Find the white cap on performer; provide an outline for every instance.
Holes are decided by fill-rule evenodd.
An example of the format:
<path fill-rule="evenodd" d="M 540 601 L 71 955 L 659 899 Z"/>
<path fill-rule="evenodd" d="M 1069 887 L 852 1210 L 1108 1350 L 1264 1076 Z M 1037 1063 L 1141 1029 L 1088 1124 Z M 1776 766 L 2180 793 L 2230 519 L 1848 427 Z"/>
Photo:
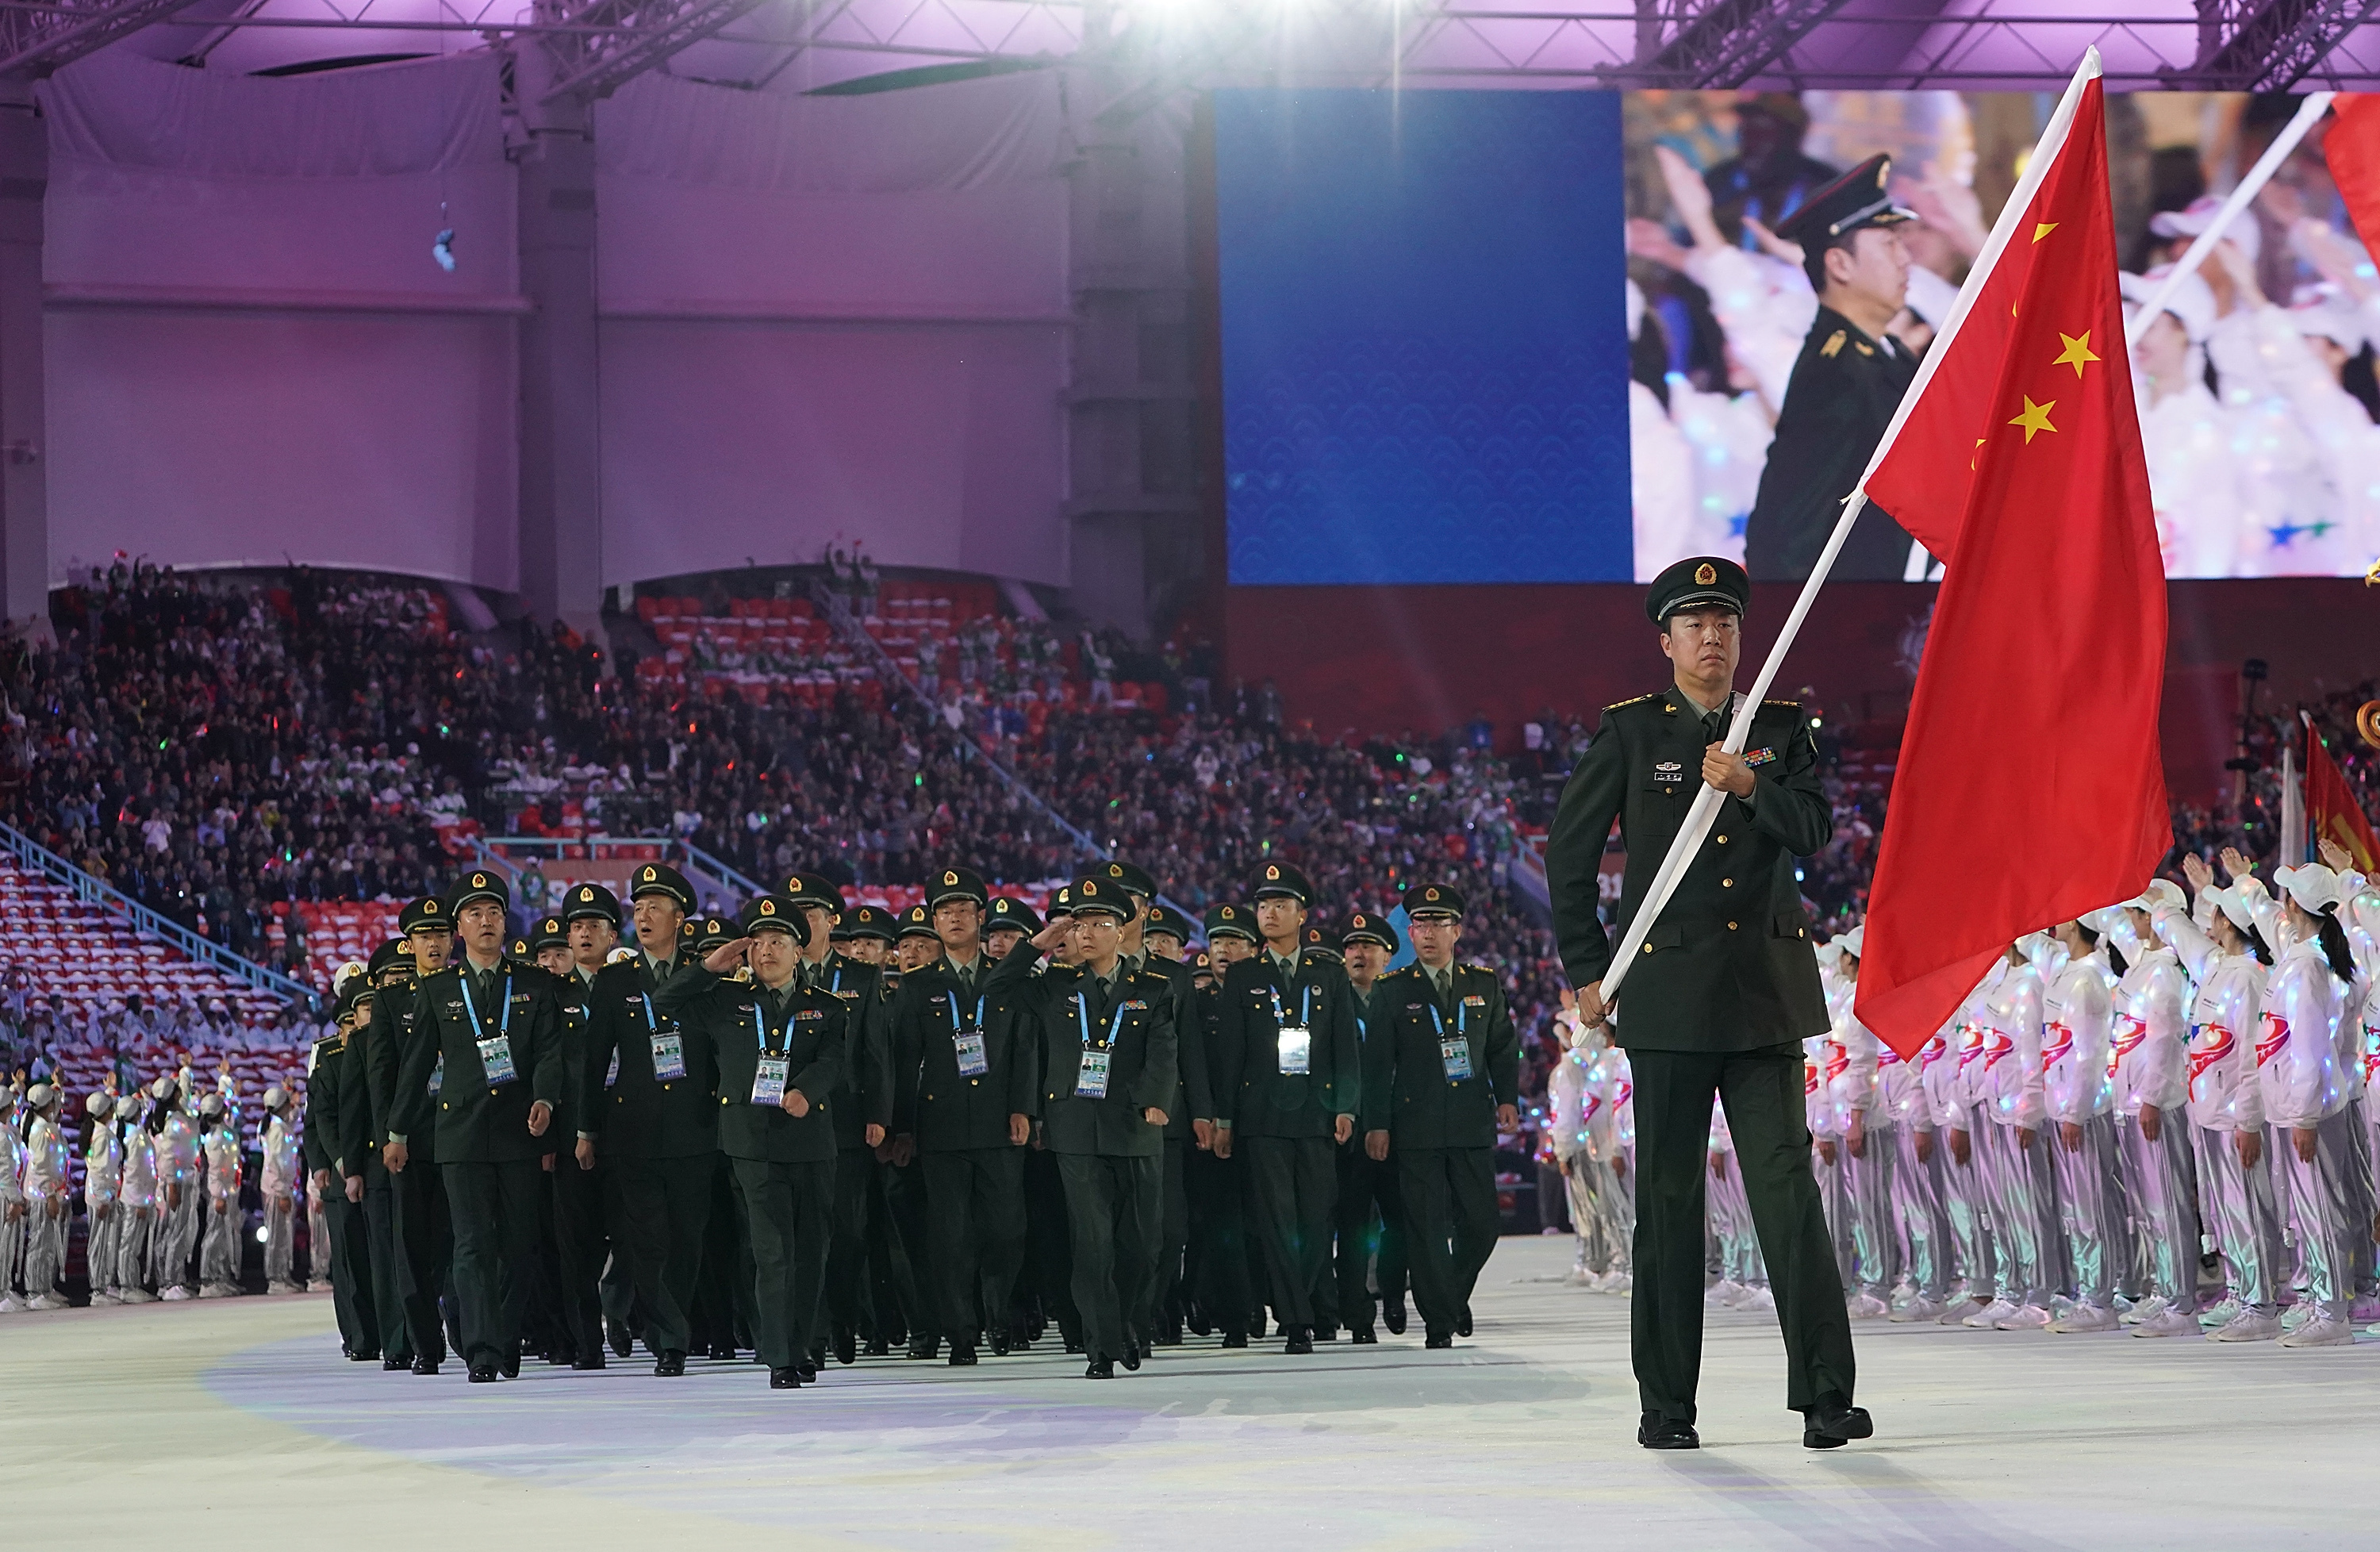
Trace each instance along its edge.
<path fill-rule="evenodd" d="M 2275 869 L 2275 878 L 2284 892 L 2304 910 L 2318 915 L 2336 906 L 2341 899 L 2341 886 L 2338 875 L 2322 863 L 2309 863 L 2297 867 L 2281 867 Z"/>

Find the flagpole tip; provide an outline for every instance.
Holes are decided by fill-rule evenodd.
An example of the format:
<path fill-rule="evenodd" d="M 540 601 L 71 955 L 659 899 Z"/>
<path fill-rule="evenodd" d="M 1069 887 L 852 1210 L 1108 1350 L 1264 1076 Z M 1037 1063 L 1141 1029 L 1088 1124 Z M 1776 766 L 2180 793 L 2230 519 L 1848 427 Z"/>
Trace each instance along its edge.
<path fill-rule="evenodd" d="M 2102 76 L 2103 70 L 2101 55 L 2095 43 L 2087 47 L 2080 67 L 2080 72 L 2084 79 L 2096 79 Z"/>

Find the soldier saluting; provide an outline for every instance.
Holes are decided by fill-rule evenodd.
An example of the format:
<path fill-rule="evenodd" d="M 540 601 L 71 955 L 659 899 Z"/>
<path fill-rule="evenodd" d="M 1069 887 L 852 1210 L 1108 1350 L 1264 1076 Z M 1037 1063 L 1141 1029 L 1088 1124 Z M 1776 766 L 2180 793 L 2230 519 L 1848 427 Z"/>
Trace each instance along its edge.
<path fill-rule="evenodd" d="M 1867 1413 L 1852 1405 L 1854 1363 L 1844 1298 L 1809 1157 L 1800 1041 L 1830 1027 L 1793 862 L 1822 848 L 1833 833 L 1806 717 L 1793 702 L 1763 703 L 1741 755 L 1724 749 L 1749 584 L 1742 568 L 1722 558 L 1693 557 L 1666 569 L 1653 583 L 1646 606 L 1675 673 L 1670 688 L 1608 708 L 1561 799 L 1548 843 L 1547 866 L 1560 951 L 1586 1025 L 1601 1027 L 1609 1016 L 1600 990 L 1613 948 L 1597 912 L 1599 863 L 1615 819 L 1627 855 L 1621 919 L 1634 915 L 1702 783 L 1726 794 L 1709 834 L 1631 964 L 1616 1040 L 1631 1060 L 1638 1136 L 1632 1347 L 1643 1415 L 1638 1442 L 1652 1449 L 1698 1449 L 1694 1425 L 1704 1306 L 1705 1150 L 1715 1094 L 1724 1106 L 1760 1241 L 1767 1255 L 1789 1359 L 1788 1408 L 1804 1413 L 1804 1446 L 1826 1449 L 1873 1432 Z"/>
<path fill-rule="evenodd" d="M 1905 303 L 1911 260 L 1898 228 L 1917 217 L 1894 203 L 1888 192 L 1890 160 L 1877 154 L 1819 190 L 1777 228 L 1778 236 L 1799 245 L 1819 308 L 1792 371 L 1746 529 L 1746 564 L 1761 581 L 1806 579 L 1851 493 L 1917 371 L 1917 358 L 1887 331 Z M 1910 538 L 1889 516 L 1871 503 L 1864 510 L 1829 574 L 1835 580 L 1899 580 L 1905 575 Z"/>

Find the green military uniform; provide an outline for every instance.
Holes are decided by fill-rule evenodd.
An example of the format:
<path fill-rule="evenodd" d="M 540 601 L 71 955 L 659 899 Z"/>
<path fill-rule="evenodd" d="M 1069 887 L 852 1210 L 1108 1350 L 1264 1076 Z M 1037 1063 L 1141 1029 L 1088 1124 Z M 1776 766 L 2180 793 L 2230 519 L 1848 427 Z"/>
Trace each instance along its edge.
<path fill-rule="evenodd" d="M 397 1190 L 403 1174 L 386 1170 L 380 1151 L 388 1135 L 388 1111 L 370 1084 L 374 1061 L 393 1062 L 401 1039 L 399 1021 L 387 1010 L 395 1005 L 410 1006 L 414 966 L 401 939 L 383 943 L 370 958 L 366 977 L 373 988 L 358 1008 L 358 1020 L 343 1054 L 342 1091 L 361 1096 L 365 1102 L 342 1108 L 340 1152 L 353 1164 L 359 1159 L 364 1184 L 363 1217 L 371 1249 L 374 1303 L 381 1325 L 381 1344 L 386 1369 L 414 1367 L 425 1374 L 435 1373 L 445 1348 L 433 1295 L 428 1302 L 426 1320 L 412 1307 L 411 1282 L 407 1275 Z"/>
<path fill-rule="evenodd" d="M 367 1228 L 361 1205 L 349 1202 L 345 1193 L 346 1163 L 343 1154 L 343 1111 L 364 1105 L 365 1096 L 349 1092 L 345 1055 L 352 1035 L 343 1027 L 316 1040 L 310 1051 L 305 1105 L 304 1146 L 310 1169 L 326 1171 L 331 1182 L 323 1201 L 323 1218 L 331 1243 L 312 1248 L 312 1256 L 331 1272 L 335 1316 L 346 1354 L 358 1361 L 381 1357 L 382 1334 L 373 1294 Z M 354 997 L 342 995 L 339 1013 L 343 1018 L 353 1012 Z M 348 989 L 360 994 L 361 980 Z"/>
<path fill-rule="evenodd" d="M 592 976 L 575 968 L 557 978 L 556 1000 L 561 1012 L 565 1097 L 547 1137 L 554 1145 L 551 1181 L 553 1212 L 554 1284 L 565 1357 L 574 1369 L 591 1370 L 606 1366 L 599 1284 L 609 1247 L 602 1202 L 607 1162 L 599 1153 L 591 1168 L 582 1167 L 576 1157 L 576 1140 L 589 1129 L 588 1107 L 601 1105 L 603 1071 L 592 1065 Z M 601 886 L 582 883 L 568 890 L 561 915 L 545 920 L 533 947 L 567 946 L 570 928 L 581 919 L 619 923 L 617 898 Z"/>
<path fill-rule="evenodd" d="M 1406 1326 L 1405 1304 L 1410 1266 L 1404 1214 L 1395 1159 L 1376 1162 L 1369 1156 L 1361 1129 L 1335 1152 L 1339 1192 L 1334 1209 L 1336 1289 L 1332 1316 L 1359 1343 L 1376 1342 L 1375 1313 L 1384 1313 L 1391 1332 L 1402 1334 Z M 1341 948 L 1359 940 L 1378 943 L 1393 957 L 1402 952 L 1402 943 L 1391 922 L 1368 913 L 1356 913 L 1342 936 Z M 1356 988 L 1350 978 L 1360 1048 L 1367 1056 L 1376 1032 L 1374 996 Z M 1373 1092 L 1368 1072 L 1363 1086 L 1367 1097 Z M 1386 976 L 1373 983 L 1372 993 L 1378 993 Z M 1371 1286 L 1376 1279 L 1378 1296 L 1377 1310 Z"/>
<path fill-rule="evenodd" d="M 941 1294 L 945 1274 L 934 1265 L 931 1193 L 927 1167 L 914 1152 L 914 1137 L 909 1146 L 892 1145 L 876 1172 L 875 1234 L 892 1273 L 892 1284 L 905 1309 L 911 1338 L 908 1356 L 929 1361 L 941 1352 L 944 1312 L 950 1302 Z M 958 997 L 963 1008 L 972 1007 L 993 963 L 979 951 L 972 965 L 959 966 L 944 952 L 933 962 L 900 976 L 883 1011 L 887 1060 L 896 1100 L 903 1082 L 896 1055 L 904 1049 L 921 1052 L 925 1042 L 915 1031 L 904 1031 L 925 994 L 944 989 Z M 957 899 L 988 907 L 988 889 L 980 875 L 966 867 L 950 867 L 929 880 L 924 900 L 902 913 L 897 940 L 916 938 L 942 941 L 932 917 L 942 903 Z"/>
<path fill-rule="evenodd" d="M 1917 358 L 1893 336 L 1872 337 L 1842 314 L 1821 305 L 1791 374 L 1746 529 L 1746 560 L 1751 575 L 1764 581 L 1806 579 L 1918 369 Z M 1777 232 L 1815 254 L 1864 227 L 1889 225 L 1914 218 L 1888 199 L 1889 161 L 1877 155 L 1815 193 Z M 1871 503 L 1863 510 L 1828 575 L 1835 580 L 1900 580 L 1910 553 L 1910 537 L 1888 515 Z"/>
<path fill-rule="evenodd" d="M 1387 1134 L 1405 1216 L 1414 1293 L 1432 1348 L 1451 1346 L 1453 1335 L 1469 1330 L 1469 1297 L 1499 1234 L 1494 1158 L 1499 1108 L 1518 1103 L 1518 1040 L 1499 976 L 1482 965 L 1451 964 L 1435 970 L 1418 963 L 1383 976 L 1373 988 L 1364 1057 L 1365 1133 Z M 1451 886 L 1426 885 L 1408 891 L 1404 903 L 1409 917 L 1418 919 L 1435 909 L 1459 915 L 1462 901 Z"/>
<path fill-rule="evenodd" d="M 459 1311 L 441 1307 L 456 1303 L 451 1289 L 453 1227 L 444 1181 L 439 1168 L 434 1126 L 424 1127 L 407 1138 L 409 1159 L 405 1170 L 388 1172 L 399 1288 L 418 1374 L 434 1374 L 447 1350 Z M 398 1128 L 396 1093 L 403 1059 L 419 1035 L 418 976 L 408 974 L 375 995 L 371 1027 L 361 1032 L 366 1084 L 378 1134 L 383 1142 Z M 445 901 L 432 895 L 410 902 L 400 911 L 399 931 L 407 938 L 419 928 L 436 928 L 452 921 Z"/>
<path fill-rule="evenodd" d="M 1260 1318 L 1254 1285 L 1262 1253 L 1246 1237 L 1246 1160 L 1241 1157 L 1221 1157 L 1212 1147 L 1184 1157 L 1184 1185 L 1190 1218 L 1189 1279 L 1196 1300 L 1191 1328 L 1200 1334 L 1219 1327 L 1226 1348 L 1245 1348 L 1252 1315 Z M 1221 1088 L 1215 1067 L 1216 1032 L 1220 1019 L 1222 963 L 1209 958 L 1209 986 L 1194 993 L 1189 1008 L 1195 1033 L 1185 1038 L 1200 1047 L 1208 1073 L 1205 1097 L 1209 1117 L 1220 1124 L 1227 1118 L 1228 1091 Z M 1236 937 L 1254 944 L 1258 941 L 1253 912 L 1244 904 L 1221 903 L 1207 911 L 1203 924 L 1210 950 L 1219 938 Z"/>
<path fill-rule="evenodd" d="M 466 957 L 417 983 L 415 1018 L 394 1090 L 390 1136 L 394 1141 L 431 1134 L 454 1225 L 453 1276 L 461 1316 L 462 1349 L 475 1382 L 516 1370 L 522 1317 L 538 1285 L 542 1157 L 553 1145 L 530 1129 L 536 1106 L 552 1109 L 561 1101 L 565 1076 L 561 1055 L 560 1019 L 545 971 L 504 958 L 481 967 Z M 450 903 L 457 913 L 479 898 L 504 902 L 503 889 L 485 872 L 469 874 Z"/>
<path fill-rule="evenodd" d="M 1161 976 L 1134 973 L 1120 957 L 1104 980 L 1085 966 L 1056 968 L 1036 977 L 1040 951 L 1020 944 L 991 973 L 992 996 L 1015 1000 L 1022 1035 L 1033 1045 L 1039 1080 L 1032 1097 L 1045 1147 L 1057 1160 L 1067 1207 L 1072 1296 L 1094 1377 L 1107 1377 L 1115 1360 L 1136 1368 L 1147 1340 L 1130 1327 L 1149 1305 L 1161 1230 L 1162 1131 L 1145 1118 L 1173 1097 L 1179 1084 L 1172 983 Z M 1071 886 L 1075 913 L 1104 909 L 1127 920 L 1132 910 L 1113 886 L 1093 878 Z"/>
<path fill-rule="evenodd" d="M 1802 1411 L 1850 1404 L 1854 1370 L 1843 1296 L 1809 1158 L 1800 1041 L 1829 1026 L 1794 865 L 1832 837 L 1831 809 L 1820 788 L 1815 746 L 1800 707 L 1779 701 L 1758 709 L 1743 755 L 1756 780 L 1752 799 L 1724 798 L 1711 831 L 1632 964 L 1618 999 L 1614 1038 L 1630 1055 L 1637 1130 L 1633 1321 L 1635 1365 L 1648 1433 L 1666 1424 L 1692 1430 L 1704 1308 L 1705 1153 L 1714 1093 L 1724 1104 L 1789 1349 L 1788 1406 Z M 1573 986 L 1601 982 L 1614 950 L 1597 912 L 1601 859 L 1615 819 L 1627 855 L 1620 921 L 1632 920 L 1700 787 L 1704 747 L 1723 736 L 1725 709 L 1706 713 L 1676 686 L 1609 708 L 1561 797 L 1548 845 L 1547 868 L 1560 952 Z M 1647 611 L 1658 624 L 1684 609 L 1742 606 L 1750 590 L 1740 567 L 1717 557 L 1684 560 L 1656 580 Z"/>
<path fill-rule="evenodd" d="M 1354 996 L 1342 964 L 1304 947 L 1285 968 L 1267 944 L 1257 955 L 1231 966 L 1223 980 L 1209 1060 L 1218 1124 L 1231 1128 L 1234 1152 L 1245 1154 L 1273 1306 L 1293 1352 L 1309 1343 L 1317 1317 L 1316 1291 L 1328 1269 L 1337 1190 L 1335 1118 L 1358 1114 L 1360 1063 Z M 1310 903 L 1312 888 L 1294 867 L 1273 863 L 1257 882 L 1256 898 L 1281 892 Z M 1300 1029 L 1305 1032 L 1303 1073 L 1284 1070 L 1283 1060 Z"/>
<path fill-rule="evenodd" d="M 715 1079 L 718 1137 L 730 1166 L 752 1257 L 752 1321 L 756 1346 L 775 1388 L 792 1388 L 808 1377 L 830 1247 L 832 1181 L 837 1151 L 831 1096 L 839 1091 L 849 1044 L 847 1005 L 836 995 L 804 988 L 798 972 L 779 988 L 720 977 L 696 963 L 674 974 L 655 995 L 656 1007 L 681 1026 L 689 1046 L 700 1045 Z M 746 933 L 783 932 L 802 942 L 807 930 L 795 907 L 782 894 L 754 901 L 742 919 Z M 806 1115 L 795 1117 L 782 1102 L 796 1091 L 809 1101 Z"/>

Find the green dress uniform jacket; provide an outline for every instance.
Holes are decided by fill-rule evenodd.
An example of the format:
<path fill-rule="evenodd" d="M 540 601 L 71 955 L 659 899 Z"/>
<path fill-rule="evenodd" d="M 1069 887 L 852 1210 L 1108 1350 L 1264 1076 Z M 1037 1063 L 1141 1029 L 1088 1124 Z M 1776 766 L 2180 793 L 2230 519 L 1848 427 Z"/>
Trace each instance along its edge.
<path fill-rule="evenodd" d="M 561 1048 L 565 1077 L 562 1102 L 555 1106 L 553 1121 L 546 1137 L 551 1151 L 570 1155 L 581 1132 L 591 1132 L 590 1117 L 601 1105 L 604 1070 L 591 1070 L 591 982 L 574 972 L 558 976 L 547 972 L 561 1019 Z"/>
<path fill-rule="evenodd" d="M 655 978 L 642 953 L 600 970 L 587 993 L 591 1009 L 589 1069 L 599 1082 L 617 1056 L 617 1076 L 607 1095 L 590 1105 L 586 1131 L 601 1137 L 601 1147 L 612 1157 L 625 1159 L 686 1158 L 719 1151 L 718 1080 L 709 1041 L 681 1040 L 685 1076 L 668 1079 L 655 1076 L 653 1039 L 674 1030 L 658 993 L 669 984 Z M 669 981 L 699 966 L 680 955 Z"/>
<path fill-rule="evenodd" d="M 311 1047 L 304 1101 L 301 1148 L 308 1170 L 327 1171 L 334 1177 L 341 1174 L 339 1146 L 341 1070 L 348 1037 L 346 1032 L 339 1031 L 317 1038 Z"/>
<path fill-rule="evenodd" d="M 1876 340 L 1832 309 L 1819 308 L 1793 369 L 1746 528 L 1746 568 L 1755 580 L 1801 580 L 1808 577 L 1841 511 L 1917 370 L 1917 358 L 1891 336 Z M 1885 513 L 1872 503 L 1864 509 L 1828 576 L 1835 580 L 1900 580 L 1911 551 L 1909 536 Z"/>
<path fill-rule="evenodd" d="M 1370 994 L 1364 1057 L 1365 1132 L 1387 1131 L 1396 1146 L 1410 1148 L 1492 1148 L 1497 1137 L 1496 1109 L 1519 1102 L 1519 1043 L 1499 977 L 1485 966 L 1456 964 L 1450 968 L 1451 1005 L 1439 1002 L 1427 970 L 1417 964 L 1380 976 Z M 1461 1038 L 1468 1051 L 1469 1077 L 1450 1077 L 1440 1040 Z"/>
<path fill-rule="evenodd" d="M 1623 1049 L 1716 1052 L 1758 1049 L 1825 1033 L 1829 1025 L 1794 862 L 1823 848 L 1832 836 L 1832 811 L 1818 784 L 1815 742 L 1798 704 L 1770 700 L 1756 711 L 1744 751 L 1757 782 L 1751 802 L 1726 796 L 1709 835 L 1636 955 L 1621 988 L 1614 1037 Z M 1564 788 L 1548 843 L 1547 870 L 1560 952 L 1571 983 L 1581 988 L 1604 978 L 1614 948 L 1597 915 L 1599 869 L 1607 838 L 1616 818 L 1627 858 L 1619 921 L 1632 920 L 1700 787 L 1703 752 L 1710 738 L 1700 709 L 1675 687 L 1607 708 L 1593 741 Z"/>
<path fill-rule="evenodd" d="M 838 1146 L 847 1148 L 866 1146 L 865 1127 L 871 1122 L 891 1129 L 894 1101 L 886 1013 L 890 1011 L 880 967 L 864 964 L 833 950 L 813 968 L 806 961 L 802 972 L 811 989 L 837 997 L 845 1006 L 846 1051 L 840 1080 L 828 1099 Z"/>
<path fill-rule="evenodd" d="M 1355 1024 L 1355 997 L 1342 966 L 1309 951 L 1300 952 L 1292 984 L 1283 983 L 1268 951 L 1231 965 L 1221 985 L 1208 1058 L 1215 1120 L 1241 1136 L 1334 1137 L 1336 1115 L 1359 1113 L 1361 1057 Z M 1283 1074 L 1280 1068 L 1279 1032 L 1304 1016 L 1311 1034 L 1307 1075 Z"/>
<path fill-rule="evenodd" d="M 1057 1154 L 1160 1158 L 1164 1133 L 1146 1121 L 1144 1111 L 1171 1102 L 1179 1081 L 1172 986 L 1162 975 L 1135 974 L 1120 961 L 1111 992 L 1085 967 L 1054 968 L 1037 977 L 1032 971 L 1043 955 L 1029 942 L 1022 942 L 997 964 L 989 981 L 993 995 L 1014 1001 L 1021 1041 L 1032 1048 L 1038 1078 L 1027 1113 L 1038 1117 L 1048 1150 Z M 1076 1091 L 1084 1053 L 1097 1048 L 1111 1052 L 1106 1098 L 1083 1097 Z"/>
<path fill-rule="evenodd" d="M 404 1129 L 396 1122 L 400 1110 L 396 1093 L 404 1057 L 418 1036 L 419 1007 L 417 984 L 382 988 L 375 992 L 371 1015 L 359 1038 L 350 1041 L 351 1060 L 359 1054 L 365 1092 L 374 1119 L 375 1145 Z M 408 1164 L 434 1165 L 437 1161 L 434 1127 L 425 1127 L 407 1138 Z"/>
<path fill-rule="evenodd" d="M 1192 1121 L 1213 1118 L 1214 1103 L 1206 1025 L 1196 1010 L 1195 973 L 1190 965 L 1145 953 L 1132 968 L 1140 973 L 1163 976 L 1172 985 L 1173 991 L 1173 1020 L 1177 1041 L 1177 1064 L 1180 1086 L 1172 1103 L 1160 1106 L 1170 1117 L 1164 1134 L 1169 1140 L 1185 1142 L 1193 1139 Z"/>
<path fill-rule="evenodd" d="M 988 965 L 976 998 L 965 997 L 957 977 L 939 970 L 905 976 L 892 1016 L 894 1133 L 913 1134 L 920 1153 L 1010 1146 L 1009 1119 L 1012 1114 L 1031 1115 L 1038 1069 L 1029 1025 L 1019 1033 L 1023 1003 L 1013 990 L 993 987 Z M 961 1072 L 955 1037 L 961 1029 L 981 1029 L 987 1072 L 969 1077 Z"/>
<path fill-rule="evenodd" d="M 783 1163 L 832 1163 L 838 1150 L 831 1099 L 844 1081 L 849 1041 L 850 1007 L 838 996 L 793 985 L 783 1003 L 763 986 L 720 976 L 697 964 L 684 966 L 655 993 L 656 1009 L 682 1026 L 688 1045 L 700 1044 L 715 1079 L 718 1147 L 732 1158 Z M 750 1100 L 765 1044 L 767 1053 L 786 1059 L 786 1092 L 797 1091 L 812 1101 L 809 1113 L 797 1119 L 777 1105 L 756 1104 Z"/>
<path fill-rule="evenodd" d="M 559 1106 L 565 1081 L 559 1014 L 545 970 L 505 958 L 496 965 L 492 999 L 465 998 L 466 960 L 417 982 L 415 1025 L 398 1073 L 392 1134 L 408 1137 L 435 1129 L 435 1150 L 440 1165 L 535 1160 L 552 1148 L 552 1129 L 542 1137 L 530 1134 L 528 1119 L 534 1103 Z M 516 1076 L 509 1082 L 491 1083 L 477 1041 L 502 1032 L 508 1037 Z M 428 1085 L 443 1060 L 442 1085 L 433 1097 Z"/>

